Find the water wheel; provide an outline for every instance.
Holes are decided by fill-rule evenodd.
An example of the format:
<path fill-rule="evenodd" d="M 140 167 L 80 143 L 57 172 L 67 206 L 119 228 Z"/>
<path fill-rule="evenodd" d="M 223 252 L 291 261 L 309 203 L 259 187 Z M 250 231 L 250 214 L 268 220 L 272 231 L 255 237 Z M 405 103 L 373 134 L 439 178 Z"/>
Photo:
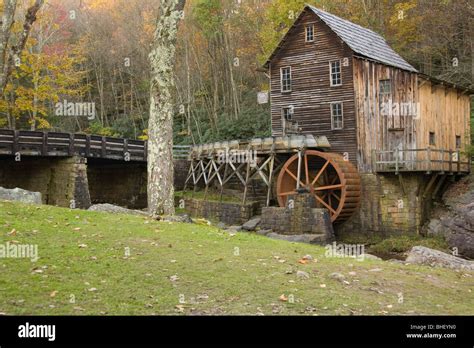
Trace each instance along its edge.
<path fill-rule="evenodd" d="M 297 193 L 298 170 L 300 179 L 299 188 L 304 190 L 313 194 L 319 207 L 328 209 L 332 222 L 340 223 L 348 219 L 358 207 L 360 199 L 360 177 L 354 165 L 344 159 L 341 155 L 333 153 L 326 153 L 313 150 L 308 150 L 301 157 L 301 161 L 298 154 L 297 154 L 288 159 L 282 168 L 277 180 L 277 193 L 279 205 L 285 207 L 289 196 Z"/>

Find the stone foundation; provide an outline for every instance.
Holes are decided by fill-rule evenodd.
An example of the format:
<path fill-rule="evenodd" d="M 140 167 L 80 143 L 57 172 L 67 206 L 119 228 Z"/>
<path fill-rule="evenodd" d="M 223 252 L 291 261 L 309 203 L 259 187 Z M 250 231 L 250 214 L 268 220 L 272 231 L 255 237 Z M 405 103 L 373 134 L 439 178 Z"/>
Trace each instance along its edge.
<path fill-rule="evenodd" d="M 55 205 L 64 207 L 87 208 L 90 206 L 90 199 L 88 187 L 87 169 L 84 159 L 76 157 L 66 158 L 43 158 L 22 156 L 21 161 L 15 161 L 13 157 L 6 157 L 0 158 L 0 186 L 7 188 L 13 188 L 18 187 L 27 190 L 41 193 L 43 202 L 45 204 Z"/>
<path fill-rule="evenodd" d="M 237 203 L 227 202 L 207 201 L 191 198 L 184 198 L 184 209 L 192 217 L 199 217 L 223 222 L 229 225 L 241 225 L 248 221 L 252 217 L 257 214 L 260 207 L 258 203 L 248 203 L 244 205 Z"/>
<path fill-rule="evenodd" d="M 361 202 L 358 211 L 347 221 L 341 225 L 336 225 L 335 229 L 338 239 L 349 240 L 360 237 L 367 239 L 375 237 L 382 238 L 393 235 L 412 234 L 419 234 L 422 226 L 431 209 L 432 203 L 431 195 L 435 185 L 423 196 L 431 176 L 421 173 L 406 173 L 400 178 L 393 174 L 361 174 Z"/>
<path fill-rule="evenodd" d="M 324 235 L 323 241 L 328 244 L 334 240 L 334 233 L 330 217 L 326 209 L 315 208 L 316 204 L 315 199 L 311 194 L 304 193 L 293 196 L 289 196 L 289 203 L 292 199 L 294 203 L 286 207 L 266 207 L 262 208 L 262 219 L 260 225 L 261 229 L 270 229 L 279 234 L 288 235 L 315 234 Z"/>
<path fill-rule="evenodd" d="M 0 156 L 0 187 L 12 189 L 17 187 L 22 189 L 42 193 L 42 203 L 64 207 L 87 209 L 91 204 L 108 203 L 132 209 L 142 209 L 147 207 L 147 165 L 143 162 L 131 162 L 103 159 L 97 159 L 91 158 L 87 160 L 81 157 L 56 157 L 22 156 L 20 161 L 15 161 L 14 156 Z M 189 162 L 179 160 L 174 162 L 175 170 L 175 190 L 182 190 Z"/>

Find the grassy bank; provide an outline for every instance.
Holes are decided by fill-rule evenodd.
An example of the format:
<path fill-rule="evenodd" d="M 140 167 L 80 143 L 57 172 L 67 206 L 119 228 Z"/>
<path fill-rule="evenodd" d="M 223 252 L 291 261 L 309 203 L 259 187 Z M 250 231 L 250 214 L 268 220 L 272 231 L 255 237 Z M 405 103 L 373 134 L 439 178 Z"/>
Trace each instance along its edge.
<path fill-rule="evenodd" d="M 285 242 L 247 233 L 232 234 L 207 225 L 156 222 L 140 216 L 116 215 L 44 206 L 34 206 L 0 201 L 0 244 L 32 244 L 38 246 L 39 259 L 35 262 L 25 258 L 0 258 L 0 312 L 6 314 L 106 314 L 110 315 L 127 314 L 250 314 L 359 315 L 382 314 L 474 314 L 473 274 L 419 266 L 407 266 L 389 262 L 369 260 L 359 261 L 349 258 L 327 258 L 323 247 Z M 314 257 L 312 261 L 301 261 L 307 253 Z M 307 273 L 297 276 L 299 270 Z"/>

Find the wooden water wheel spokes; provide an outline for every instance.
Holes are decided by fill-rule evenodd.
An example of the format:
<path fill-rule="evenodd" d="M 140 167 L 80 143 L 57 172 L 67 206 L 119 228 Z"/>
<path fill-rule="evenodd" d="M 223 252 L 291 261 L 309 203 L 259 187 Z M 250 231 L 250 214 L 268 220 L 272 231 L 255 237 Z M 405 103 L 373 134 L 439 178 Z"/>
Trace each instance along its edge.
<path fill-rule="evenodd" d="M 317 206 L 322 208 L 326 208 L 329 212 L 332 222 L 342 222 L 349 218 L 358 206 L 360 198 L 360 178 L 356 169 L 350 162 L 344 160 L 343 156 L 333 153 L 326 153 L 313 150 L 308 150 L 301 157 L 297 154 L 287 160 L 280 172 L 277 182 L 277 189 L 278 201 L 280 206 L 286 206 L 288 196 L 296 194 L 298 189 L 306 191 L 312 194 L 315 198 Z"/>

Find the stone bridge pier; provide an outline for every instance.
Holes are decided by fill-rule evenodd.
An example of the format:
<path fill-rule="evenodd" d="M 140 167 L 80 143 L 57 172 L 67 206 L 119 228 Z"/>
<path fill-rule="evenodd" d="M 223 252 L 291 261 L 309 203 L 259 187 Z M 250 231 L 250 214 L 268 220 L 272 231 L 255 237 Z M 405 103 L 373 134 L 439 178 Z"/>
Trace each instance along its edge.
<path fill-rule="evenodd" d="M 132 209 L 142 209 L 147 207 L 147 164 L 143 161 L 121 161 L 97 158 L 85 158 L 80 156 L 64 157 L 51 157 L 21 156 L 21 161 L 16 161 L 14 156 L 0 156 L 0 187 L 13 188 L 18 187 L 29 191 L 41 192 L 43 203 L 64 207 L 87 209 L 91 204 L 104 203 L 114 204 Z M 187 161 L 176 160 L 175 165 L 175 188 L 180 190 L 184 184 L 183 172 L 188 168 Z"/>
<path fill-rule="evenodd" d="M 38 192 L 42 194 L 43 203 L 58 206 L 76 208 L 87 208 L 91 203 L 88 186 L 87 167 L 85 159 L 80 157 L 36 157 L 22 156 L 20 161 L 16 161 L 14 156 L 0 156 L 0 186 L 7 188 L 13 188 L 18 187 L 27 190 Z"/>

